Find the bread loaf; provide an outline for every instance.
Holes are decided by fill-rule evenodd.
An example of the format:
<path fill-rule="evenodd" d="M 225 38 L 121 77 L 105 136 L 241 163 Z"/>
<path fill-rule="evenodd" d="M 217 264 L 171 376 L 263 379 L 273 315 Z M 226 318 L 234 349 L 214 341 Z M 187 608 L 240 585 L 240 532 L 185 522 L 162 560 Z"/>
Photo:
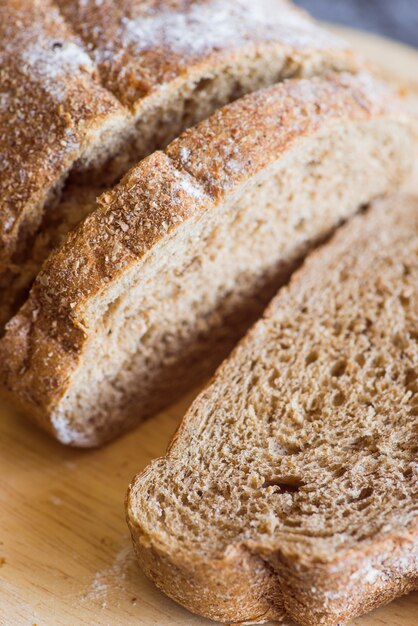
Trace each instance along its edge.
<path fill-rule="evenodd" d="M 184 129 L 240 95 L 292 75 L 310 75 L 336 69 L 354 69 L 360 63 L 345 44 L 315 25 L 306 15 L 282 0 L 261 0 L 254 5 L 243 0 L 215 0 L 160 2 L 145 0 L 64 1 L 38 0 L 4 0 L 0 6 L 0 75 L 2 91 L 0 105 L 0 331 L 24 298 L 43 261 L 73 225 L 94 207 L 96 197 L 141 158 L 166 145 Z"/>
<path fill-rule="evenodd" d="M 418 587 L 417 435 L 418 429 L 418 198 L 398 198 L 377 206 L 364 215 L 357 216 L 317 253 L 313 253 L 217 372 L 213 380 L 191 406 L 165 457 L 157 460 L 133 481 L 127 499 L 127 515 L 138 558 L 146 574 L 168 595 L 192 611 L 219 621 L 238 623 L 291 620 L 304 626 L 335 626 Z"/>
<path fill-rule="evenodd" d="M 370 200 L 396 188 L 406 176 L 412 160 L 411 128 L 390 88 L 368 76 L 340 74 L 328 78 L 296 79 L 256 92 L 230 104 L 133 168 L 113 190 L 100 196 L 97 207 L 49 258 L 34 284 L 29 299 L 9 324 L 0 345 L 0 380 L 3 391 L 62 442 L 86 447 L 103 443 L 168 402 L 216 365 L 310 248 Z"/>

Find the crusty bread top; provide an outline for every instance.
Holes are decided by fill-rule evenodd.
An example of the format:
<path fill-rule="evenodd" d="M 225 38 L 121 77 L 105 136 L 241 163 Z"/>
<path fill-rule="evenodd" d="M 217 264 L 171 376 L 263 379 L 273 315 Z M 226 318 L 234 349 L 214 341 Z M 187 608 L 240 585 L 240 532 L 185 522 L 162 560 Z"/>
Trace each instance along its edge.
<path fill-rule="evenodd" d="M 136 118 L 158 106 L 183 85 L 209 79 L 222 68 L 239 65 L 256 56 L 271 59 L 279 77 L 297 72 L 320 73 L 329 68 L 354 70 L 362 63 L 343 42 L 324 31 L 301 12 L 283 0 L 265 0 L 248 4 L 243 0 L 161 1 L 149 0 L 61 1 L 43 0 L 3 0 L 0 4 L 0 76 L 1 80 L 0 111 L 0 262 L 8 263 L 35 231 L 41 219 L 43 207 L 76 160 L 81 159 L 82 166 L 89 165 L 92 156 L 96 169 L 119 150 L 124 138 L 132 135 Z"/>
<path fill-rule="evenodd" d="M 3 0 L 0 4 L 0 202 L 0 262 L 13 247 L 20 221 L 26 217 L 24 207 L 29 215 L 35 212 L 38 204 L 43 204 L 51 188 L 58 182 L 74 160 L 78 158 L 88 138 L 101 124 L 106 117 L 117 114 L 121 109 L 116 99 L 96 82 L 94 66 L 88 55 L 78 44 L 53 4 L 48 0 Z"/>
<path fill-rule="evenodd" d="M 89 335 L 89 329 L 104 313 L 112 298 L 111 289 L 123 275 L 129 282 L 129 270 L 159 242 L 163 242 L 177 229 L 223 200 L 259 171 L 286 155 L 289 149 L 328 125 L 377 119 L 382 116 L 403 123 L 393 93 L 384 85 L 365 75 L 338 75 L 327 79 L 291 80 L 248 96 L 222 109 L 172 143 L 165 152 L 157 152 L 132 169 L 115 189 L 101 196 L 97 209 L 69 236 L 64 244 L 49 258 L 34 284 L 29 300 L 10 323 L 0 344 L 3 355 L 0 375 L 3 387 L 16 393 L 33 408 L 38 406 L 42 415 L 57 405 L 65 393 Z"/>
<path fill-rule="evenodd" d="M 134 105 L 144 97 L 179 78 L 201 74 L 204 66 L 209 71 L 245 52 L 249 55 L 258 49 L 260 54 L 275 46 L 291 57 L 329 51 L 330 58 L 334 58 L 335 66 L 347 69 L 355 63 L 352 53 L 344 42 L 315 24 L 308 15 L 285 0 L 170 0 L 104 0 L 100 2 L 93 0 L 57 0 L 63 13 L 85 42 L 99 69 L 103 84 L 126 105 Z"/>
<path fill-rule="evenodd" d="M 258 558 L 258 581 L 264 570 L 274 574 L 278 595 L 286 592 L 287 608 L 295 608 L 295 597 L 303 606 L 296 614 L 304 624 L 334 624 L 418 584 L 417 440 L 418 424 L 418 198 L 401 198 L 377 206 L 343 226 L 331 242 L 312 254 L 217 372 L 213 380 L 191 406 L 165 457 L 154 462 L 132 482 L 128 499 L 128 517 L 140 558 L 153 578 L 168 594 L 199 612 L 203 609 L 212 616 L 228 614 L 250 619 L 230 597 L 228 607 L 217 596 L 217 590 L 225 590 L 227 578 L 233 571 L 244 589 L 252 569 L 239 566 L 243 550 Z M 277 595 L 262 588 L 255 591 L 261 607 L 267 598 L 273 608 Z M 327 618 L 314 620 L 312 607 Z"/>

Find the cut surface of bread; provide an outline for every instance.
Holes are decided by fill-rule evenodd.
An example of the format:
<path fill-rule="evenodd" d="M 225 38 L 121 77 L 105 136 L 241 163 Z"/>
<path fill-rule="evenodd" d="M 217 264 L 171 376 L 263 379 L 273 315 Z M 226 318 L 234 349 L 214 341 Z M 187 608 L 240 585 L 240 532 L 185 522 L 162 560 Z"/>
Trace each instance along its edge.
<path fill-rule="evenodd" d="M 334 626 L 418 587 L 418 377 L 418 198 L 400 197 L 379 204 L 341 228 L 333 239 L 308 258 L 287 287 L 283 288 L 189 409 L 165 457 L 154 461 L 131 484 L 127 499 L 127 516 L 139 561 L 146 574 L 171 597 L 193 611 L 216 620 L 237 623 L 290 619 L 305 626 Z"/>
<path fill-rule="evenodd" d="M 54 246 L 74 224 L 74 215 L 87 215 L 92 204 L 83 200 L 85 195 L 99 195 L 141 158 L 166 145 L 184 129 L 213 112 L 218 107 L 256 89 L 276 82 L 288 76 L 319 74 L 331 70 L 359 68 L 360 62 L 345 43 L 322 30 L 302 12 L 283 0 L 261 0 L 255 7 L 240 0 L 205 0 L 198 2 L 151 2 L 146 0 L 86 2 L 39 0 L 4 0 L 0 5 L 0 65 L 2 93 L 0 103 L 0 149 L 2 156 L 0 177 L 0 330 L 22 302 L 43 261 Z"/>
<path fill-rule="evenodd" d="M 99 445 L 161 407 L 214 368 L 256 317 L 307 250 L 365 203 L 397 187 L 409 171 L 413 146 L 408 121 L 403 118 L 389 89 L 367 75 L 339 75 L 327 78 L 291 80 L 248 96 L 229 105 L 132 169 L 119 185 L 100 197 L 98 207 L 47 261 L 34 284 L 29 299 L 9 324 L 0 345 L 0 377 L 2 390 L 62 442 L 80 446 Z"/>

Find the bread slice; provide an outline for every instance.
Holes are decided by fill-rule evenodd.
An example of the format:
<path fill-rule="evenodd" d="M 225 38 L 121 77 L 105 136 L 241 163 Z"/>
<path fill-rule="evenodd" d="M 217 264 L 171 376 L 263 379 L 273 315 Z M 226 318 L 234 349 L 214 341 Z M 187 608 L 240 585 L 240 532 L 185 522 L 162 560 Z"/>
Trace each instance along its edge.
<path fill-rule="evenodd" d="M 29 299 L 9 324 L 0 345 L 0 379 L 2 390 L 62 442 L 80 446 L 99 445 L 166 404 L 213 368 L 254 320 L 306 251 L 365 203 L 397 187 L 409 171 L 413 149 L 410 123 L 402 116 L 389 88 L 368 76 L 337 75 L 326 79 L 291 80 L 255 93 L 229 105 L 132 169 L 119 185 L 99 198 L 98 207 L 47 261 L 34 284 Z"/>
<path fill-rule="evenodd" d="M 148 576 L 168 595 L 196 613 L 221 621 L 239 623 L 291 619 L 305 626 L 334 626 L 418 587 L 418 475 L 417 452 L 418 414 L 418 198 L 401 197 L 372 208 L 366 215 L 357 216 L 306 262 L 274 300 L 190 408 L 164 458 L 156 460 L 132 482 L 127 499 L 127 517 L 140 564 Z"/>
<path fill-rule="evenodd" d="M 240 95 L 292 75 L 310 75 L 336 69 L 355 69 L 361 63 L 344 42 L 323 31 L 304 14 L 283 0 L 260 0 L 255 7 L 240 0 L 209 0 L 197 2 L 91 1 L 77 2 L 41 0 L 7 0 L 0 6 L 0 59 L 2 92 L 0 106 L 0 151 L 2 155 L 0 174 L 0 330 L 22 302 L 44 259 L 74 224 L 74 216 L 85 216 L 93 206 L 84 197 L 99 195 L 141 158 L 166 145 L 184 129 Z"/>

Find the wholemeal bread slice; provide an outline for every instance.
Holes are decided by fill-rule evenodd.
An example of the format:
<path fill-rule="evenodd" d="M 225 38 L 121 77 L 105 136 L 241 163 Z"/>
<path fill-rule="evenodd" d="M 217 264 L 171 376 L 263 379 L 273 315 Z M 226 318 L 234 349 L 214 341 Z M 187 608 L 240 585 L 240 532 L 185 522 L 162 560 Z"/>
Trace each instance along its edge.
<path fill-rule="evenodd" d="M 418 198 L 402 197 L 383 203 L 351 221 L 317 253 L 312 254 L 222 366 L 188 411 L 165 457 L 155 461 L 132 482 L 127 499 L 127 516 L 139 561 L 147 575 L 171 597 L 193 611 L 216 620 L 237 623 L 290 619 L 307 626 L 334 626 L 418 587 L 418 468 L 417 457 L 418 407 Z"/>
<path fill-rule="evenodd" d="M 322 30 L 304 14 L 283 0 L 260 0 L 256 5 L 239 0 L 217 0 L 162 2 L 142 0 L 94 1 L 4 0 L 0 4 L 0 70 L 1 74 L 0 131 L 0 333 L 4 324 L 17 309 L 46 256 L 78 219 L 87 214 L 95 204 L 94 198 L 141 158 L 166 145 L 184 129 L 240 95 L 292 75 L 310 75 L 336 69 L 355 69 L 361 64 L 345 43 Z"/>
<path fill-rule="evenodd" d="M 410 169 L 412 147 L 411 129 L 388 88 L 367 75 L 338 75 L 325 79 L 291 80 L 248 96 L 229 105 L 135 167 L 112 191 L 102 195 L 96 209 L 48 260 L 34 284 L 29 299 L 9 324 L 0 345 L 0 380 L 2 390 L 62 442 L 82 446 L 99 445 L 167 403 L 214 367 L 264 306 L 306 251 L 365 203 L 397 187 Z"/>

